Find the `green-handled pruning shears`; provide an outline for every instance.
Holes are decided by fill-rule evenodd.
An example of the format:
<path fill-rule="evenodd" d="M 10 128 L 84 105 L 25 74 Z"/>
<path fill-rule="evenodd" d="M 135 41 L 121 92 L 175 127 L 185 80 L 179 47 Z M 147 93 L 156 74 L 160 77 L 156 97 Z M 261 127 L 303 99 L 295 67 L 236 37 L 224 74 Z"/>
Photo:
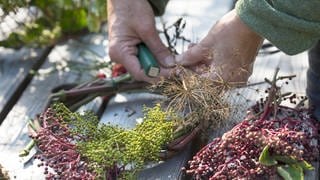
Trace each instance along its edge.
<path fill-rule="evenodd" d="M 141 65 L 144 70 L 145 74 L 150 77 L 156 77 L 158 76 L 160 72 L 160 68 L 158 64 L 156 59 L 154 57 L 150 51 L 144 43 L 142 43 L 138 45 L 138 58 Z"/>

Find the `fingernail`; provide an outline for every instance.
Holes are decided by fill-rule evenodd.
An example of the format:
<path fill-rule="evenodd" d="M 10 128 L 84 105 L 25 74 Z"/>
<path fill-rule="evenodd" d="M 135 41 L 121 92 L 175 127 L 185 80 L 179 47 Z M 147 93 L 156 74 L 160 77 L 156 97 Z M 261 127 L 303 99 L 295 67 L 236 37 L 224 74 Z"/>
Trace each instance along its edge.
<path fill-rule="evenodd" d="M 167 67 L 172 67 L 176 65 L 174 64 L 176 64 L 174 55 L 173 55 L 166 57 L 164 60 L 164 62 Z"/>
<path fill-rule="evenodd" d="M 179 55 L 175 56 L 175 57 L 174 61 L 175 59 L 175 64 L 181 64 L 181 63 L 183 59 L 183 55 Z"/>

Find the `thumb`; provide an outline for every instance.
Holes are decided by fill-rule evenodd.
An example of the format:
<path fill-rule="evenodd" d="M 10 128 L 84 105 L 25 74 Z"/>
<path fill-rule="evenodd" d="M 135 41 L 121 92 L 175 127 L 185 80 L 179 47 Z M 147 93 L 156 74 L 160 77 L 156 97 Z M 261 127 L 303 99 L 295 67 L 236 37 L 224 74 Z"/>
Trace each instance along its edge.
<path fill-rule="evenodd" d="M 149 34 L 151 35 L 145 35 L 141 38 L 161 65 L 165 67 L 171 67 L 175 66 L 176 62 L 175 64 L 174 56 L 169 50 L 162 42 L 156 30 L 154 30 Z"/>
<path fill-rule="evenodd" d="M 201 44 L 196 44 L 198 45 L 194 45 L 191 47 L 186 51 L 181 54 L 176 56 L 175 59 L 175 63 L 184 66 L 188 66 L 195 65 L 202 61 L 206 61 L 206 60 L 210 59 L 210 54 L 209 56 L 210 51 L 206 48 L 202 47 Z"/>

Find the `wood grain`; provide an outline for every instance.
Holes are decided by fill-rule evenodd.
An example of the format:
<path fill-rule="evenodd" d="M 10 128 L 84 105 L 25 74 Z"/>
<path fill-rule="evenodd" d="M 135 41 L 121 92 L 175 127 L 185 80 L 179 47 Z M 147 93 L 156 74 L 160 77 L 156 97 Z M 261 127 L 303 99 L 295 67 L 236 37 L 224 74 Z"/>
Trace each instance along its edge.
<path fill-rule="evenodd" d="M 38 63 L 40 55 L 44 52 L 40 49 L 26 49 L 26 48 L 18 50 L 8 49 L 4 48 L 0 48 L 0 90 L 1 88 L 0 95 L 0 124 L 8 112 L 9 107 L 7 106 L 12 102 L 14 98 L 18 98 L 20 96 L 16 93 L 20 87 L 22 92 L 27 85 L 26 81 L 31 80 L 30 71 L 34 65 Z"/>

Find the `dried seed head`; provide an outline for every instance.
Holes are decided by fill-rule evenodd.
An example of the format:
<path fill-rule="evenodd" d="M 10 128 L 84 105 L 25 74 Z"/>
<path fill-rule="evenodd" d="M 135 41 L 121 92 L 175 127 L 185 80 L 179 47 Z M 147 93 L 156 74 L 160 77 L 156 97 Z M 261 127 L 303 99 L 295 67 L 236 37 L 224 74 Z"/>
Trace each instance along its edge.
<path fill-rule="evenodd" d="M 230 106 L 227 102 L 224 96 L 226 92 L 223 86 L 219 86 L 209 78 L 203 77 L 193 72 L 182 67 L 178 67 L 180 74 L 173 76 L 169 79 L 164 79 L 159 82 L 154 86 L 152 88 L 160 89 L 161 93 L 167 97 L 166 103 L 168 104 L 168 108 L 180 113 L 182 112 L 186 117 L 186 121 L 190 122 L 195 125 L 200 123 L 204 128 L 213 127 L 213 128 L 217 127 L 221 124 L 226 120 L 230 113 Z"/>

